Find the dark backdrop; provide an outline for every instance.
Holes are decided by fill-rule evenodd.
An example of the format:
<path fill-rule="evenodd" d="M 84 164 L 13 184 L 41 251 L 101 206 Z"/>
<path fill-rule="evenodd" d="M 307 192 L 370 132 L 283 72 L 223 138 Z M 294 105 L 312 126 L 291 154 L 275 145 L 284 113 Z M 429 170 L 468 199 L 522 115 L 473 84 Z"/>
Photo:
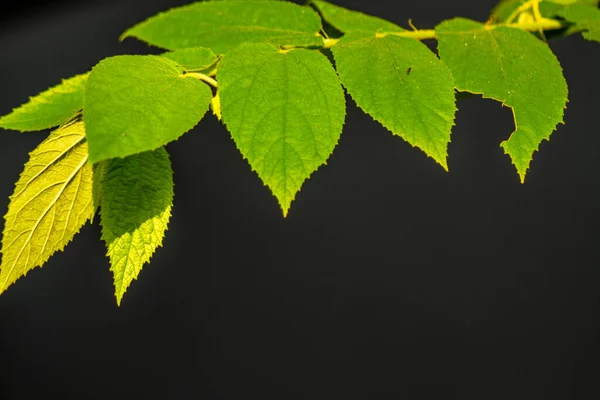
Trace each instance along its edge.
<path fill-rule="evenodd" d="M 62 399 L 434 399 L 600 399 L 600 272 L 598 244 L 600 237 L 600 133 L 597 120 L 600 107 L 600 45 L 573 37 L 553 40 L 550 45 L 561 61 L 571 91 L 565 121 L 536 154 L 525 185 L 520 184 L 514 168 L 499 146 L 514 128 L 510 110 L 475 96 L 460 101 L 449 157 L 450 173 L 375 123 L 350 101 L 343 136 L 332 158 L 303 187 L 285 220 L 275 200 L 240 156 L 224 128 L 211 115 L 169 148 L 175 173 L 176 195 L 172 222 L 163 246 L 126 294 L 121 308 L 117 308 L 99 225 L 87 225 L 63 253 L 56 254 L 47 265 L 28 274 L 0 297 L 0 399 L 32 399 L 53 394 Z M 14 7 L 0 9 L 0 114 L 4 114 L 33 95 L 64 78 L 89 70 L 98 60 L 110 55 L 154 51 L 130 38 L 120 44 L 116 38 L 133 23 L 185 1 L 149 0 L 145 1 L 21 1 Z M 338 1 L 342 4 L 406 24 L 410 16 L 417 27 L 429 28 L 444 19 L 459 15 L 485 21 L 494 2 L 477 0 L 386 2 Z M 27 155 L 48 133 L 0 132 L 0 209 L 3 214 Z"/>

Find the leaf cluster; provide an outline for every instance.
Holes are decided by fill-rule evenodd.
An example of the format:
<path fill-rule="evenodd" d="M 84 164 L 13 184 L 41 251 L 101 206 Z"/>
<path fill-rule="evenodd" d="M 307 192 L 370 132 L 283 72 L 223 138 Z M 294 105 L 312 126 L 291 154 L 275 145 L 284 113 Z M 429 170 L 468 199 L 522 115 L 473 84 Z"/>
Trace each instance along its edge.
<path fill-rule="evenodd" d="M 345 120 L 346 93 L 373 119 L 447 170 L 448 147 L 455 118 L 457 92 L 475 93 L 498 101 L 512 110 L 516 128 L 500 146 L 513 162 L 522 183 L 538 148 L 562 122 L 568 91 L 559 62 L 545 41 L 552 36 L 579 34 L 591 41 L 600 41 L 600 11 L 595 0 L 504 0 L 497 5 L 486 23 L 456 17 L 428 30 L 407 29 L 385 20 L 317 0 L 303 6 L 283 1 L 235 0 L 199 2 L 165 11 L 128 29 L 120 39 L 132 37 L 164 50 L 160 55 L 123 55 L 106 58 L 85 73 L 62 81 L 1 118 L 1 128 L 20 131 L 52 130 L 47 139 L 33 151 L 15 187 L 5 219 L 0 270 L 0 293 L 69 243 L 84 224 L 98 212 L 114 278 L 117 304 L 162 242 L 170 218 L 174 194 L 170 158 L 164 146 L 193 129 L 209 110 L 222 121 L 243 157 L 279 202 L 284 216 L 307 179 L 326 163 L 339 141 Z M 437 40 L 437 53 L 422 42 L 426 40 Z"/>

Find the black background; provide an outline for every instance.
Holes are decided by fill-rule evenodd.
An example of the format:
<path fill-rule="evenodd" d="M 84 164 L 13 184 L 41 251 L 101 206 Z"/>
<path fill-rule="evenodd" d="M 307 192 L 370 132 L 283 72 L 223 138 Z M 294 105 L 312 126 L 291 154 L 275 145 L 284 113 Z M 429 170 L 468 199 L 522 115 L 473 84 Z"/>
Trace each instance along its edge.
<path fill-rule="evenodd" d="M 345 132 L 332 158 L 303 187 L 285 220 L 275 200 L 240 156 L 227 132 L 211 115 L 169 147 L 175 173 L 176 195 L 172 222 L 163 246 L 126 293 L 122 306 L 118 309 L 98 224 L 86 226 L 71 245 L 0 296 L 0 399 L 31 399 L 50 394 L 62 399 L 400 399 L 600 399 L 600 181 L 600 133 L 598 118 L 600 107 L 600 45 L 574 37 L 553 39 L 550 43 L 562 64 L 571 91 L 565 121 L 536 155 L 524 186 L 499 145 L 514 129 L 511 111 L 490 100 L 473 97 L 461 100 L 449 152 L 449 173 L 362 113 L 349 98 Z M 5 114 L 31 96 L 67 77 L 87 71 L 100 59 L 117 54 L 157 52 L 132 39 L 116 40 L 125 29 L 151 15 L 186 1 L 153 0 L 149 1 L 25 1 L 0 9 L 0 114 Z M 477 0 L 388 2 L 341 1 L 337 3 L 384 17 L 406 26 L 409 16 L 417 27 L 427 28 L 456 15 L 485 21 L 494 2 Z M 48 133 L 0 132 L 0 209 L 3 214 L 27 155 Z"/>

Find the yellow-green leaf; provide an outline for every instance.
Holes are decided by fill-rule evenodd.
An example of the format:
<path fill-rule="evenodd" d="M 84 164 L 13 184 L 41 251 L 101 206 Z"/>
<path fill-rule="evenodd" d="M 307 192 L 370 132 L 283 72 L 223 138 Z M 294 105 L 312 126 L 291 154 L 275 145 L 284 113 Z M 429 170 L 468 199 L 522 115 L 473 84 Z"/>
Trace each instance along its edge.
<path fill-rule="evenodd" d="M 92 216 L 94 211 L 93 198 L 93 170 L 89 162 L 83 122 L 78 122 L 61 127 L 56 130 L 32 152 L 17 183 L 5 217 L 5 225 L 2 242 L 2 262 L 0 266 L 0 294 L 19 278 L 35 267 L 43 265 L 51 255 L 64 248 L 81 228 Z"/>
<path fill-rule="evenodd" d="M 0 117 L 0 128 L 22 131 L 35 131 L 42 130 L 58 126 L 67 121 L 83 108 L 83 95 L 88 76 L 90 74 L 82 74 L 63 80 L 60 84 L 56 85 L 33 97 L 26 103 L 16 108 L 10 113 L 4 116 Z"/>
<path fill-rule="evenodd" d="M 372 33 L 385 31 L 386 32 L 399 32 L 404 31 L 404 29 L 384 19 L 344 8 L 325 1 L 315 0 L 311 2 L 318 10 L 325 21 L 343 33 L 356 32 L 370 32 Z"/>

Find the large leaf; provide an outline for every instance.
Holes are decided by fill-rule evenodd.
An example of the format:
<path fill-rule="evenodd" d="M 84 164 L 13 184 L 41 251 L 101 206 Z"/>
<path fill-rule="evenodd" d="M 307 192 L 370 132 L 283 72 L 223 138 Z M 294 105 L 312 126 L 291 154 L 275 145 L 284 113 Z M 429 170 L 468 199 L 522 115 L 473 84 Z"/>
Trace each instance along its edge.
<path fill-rule="evenodd" d="M 59 84 L 33 97 L 26 103 L 15 109 L 10 113 L 0 118 L 0 127 L 7 129 L 22 131 L 36 131 L 51 128 L 59 125 L 67 121 L 83 108 L 83 94 L 88 74 L 81 74 L 64 80 Z"/>
<path fill-rule="evenodd" d="M 453 78 L 448 68 L 422 43 L 414 39 L 389 35 L 380 38 L 374 35 L 348 34 L 332 49 L 342 83 L 359 107 L 388 129 L 414 146 L 418 147 L 447 170 L 447 149 L 456 111 Z"/>
<path fill-rule="evenodd" d="M 280 203 L 284 216 L 288 212 L 290 205 L 305 180 L 321 165 L 325 163 L 339 140 L 345 115 L 345 99 L 339 80 L 331 64 L 325 56 L 317 52 L 302 49 L 280 52 L 276 47 L 266 44 L 252 44 L 242 46 L 226 55 L 218 68 L 217 77 L 220 85 L 219 89 L 222 117 L 238 148 L 265 184 L 269 187 Z"/>
<path fill-rule="evenodd" d="M 101 193 L 101 212 L 102 238 L 106 243 L 114 277 L 115 293 L 118 305 L 120 304 L 123 296 L 132 281 L 137 278 L 144 264 L 148 262 L 155 251 L 161 244 L 170 218 L 173 199 L 173 189 L 172 170 L 168 155 L 164 147 L 154 151 L 141 153 L 121 159 L 107 160 Z"/>
<path fill-rule="evenodd" d="M 547 45 L 530 34 L 519 29 L 507 27 L 490 27 L 471 20 L 458 18 L 441 23 L 437 28 L 440 57 L 452 71 L 457 90 L 481 94 L 485 97 L 492 98 L 512 108 L 515 121 L 516 129 L 508 140 L 504 141 L 501 145 L 512 160 L 523 183 L 534 153 L 542 140 L 548 139 L 562 119 L 567 100 L 567 87 L 559 62 Z"/>
<path fill-rule="evenodd" d="M 122 157 L 158 148 L 176 139 L 196 125 L 206 112 L 211 101 L 212 92 L 206 84 L 192 76 L 185 74 L 183 68 L 175 62 L 160 56 L 118 56 L 104 59 L 92 69 L 88 82 L 84 100 L 84 117 L 89 145 L 90 160 L 94 162 L 116 157 Z"/>
<path fill-rule="evenodd" d="M 92 216 L 94 212 L 92 187 L 93 177 L 92 166 L 87 162 L 88 156 L 83 123 L 78 122 L 57 129 L 32 152 L 17 183 L 5 217 L 5 225 L 2 242 L 2 262 L 0 266 L 0 293 L 22 276 L 35 267 L 43 265 L 51 255 L 65 247 L 79 230 Z"/>
<path fill-rule="evenodd" d="M 358 31 L 367 32 L 378 32 L 382 31 L 391 32 L 396 32 L 403 31 L 404 29 L 386 20 L 380 18 L 344 8 L 324 1 L 315 0 L 311 1 L 321 14 L 325 21 L 340 31 L 346 33 Z"/>
<path fill-rule="evenodd" d="M 282 1 L 219 1 L 217 2 L 200 2 L 172 9 L 153 17 L 131 28 L 124 33 L 123 37 L 133 36 L 152 45 L 172 50 L 199 46 L 209 48 L 217 54 L 222 54 L 244 43 L 269 43 L 274 45 L 307 46 L 321 46 L 324 42 L 318 34 L 322 24 L 317 13 L 309 8 Z"/>

